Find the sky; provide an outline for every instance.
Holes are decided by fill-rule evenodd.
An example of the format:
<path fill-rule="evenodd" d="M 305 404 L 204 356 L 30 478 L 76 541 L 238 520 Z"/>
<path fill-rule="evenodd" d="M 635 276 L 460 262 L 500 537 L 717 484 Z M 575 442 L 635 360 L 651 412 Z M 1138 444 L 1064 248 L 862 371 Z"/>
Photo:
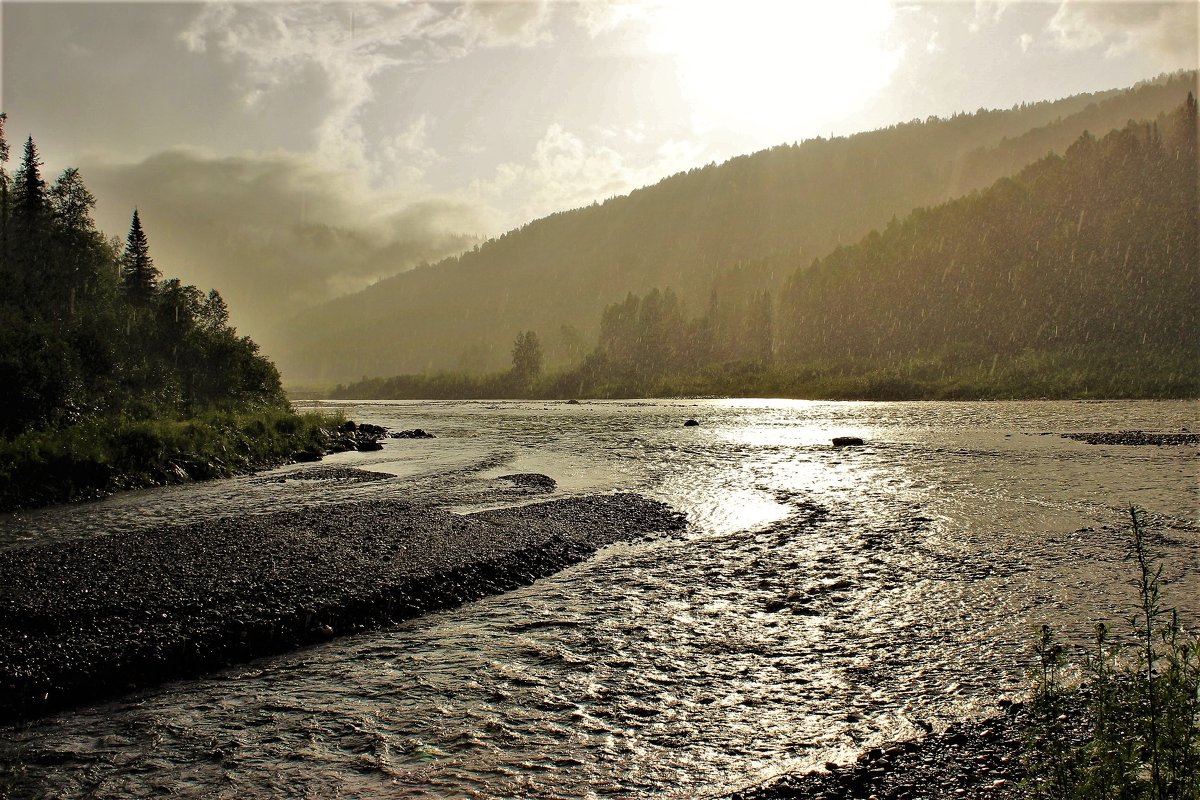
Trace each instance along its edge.
<path fill-rule="evenodd" d="M 911 2 L 884 0 L 617 0 L 436 3 L 264 2 L 3 2 L 0 6 L 0 104 L 14 152 L 32 134 L 50 177 L 75 165 L 99 200 L 95 219 L 106 233 L 124 236 L 136 205 L 162 272 L 225 294 L 238 328 L 253 335 L 302 309 L 421 263 L 430 262 L 547 214 L 604 200 L 684 170 L 786 142 L 851 133 L 909 120 L 1132 85 L 1165 72 L 1197 67 L 1199 34 L 1196 2 Z"/>

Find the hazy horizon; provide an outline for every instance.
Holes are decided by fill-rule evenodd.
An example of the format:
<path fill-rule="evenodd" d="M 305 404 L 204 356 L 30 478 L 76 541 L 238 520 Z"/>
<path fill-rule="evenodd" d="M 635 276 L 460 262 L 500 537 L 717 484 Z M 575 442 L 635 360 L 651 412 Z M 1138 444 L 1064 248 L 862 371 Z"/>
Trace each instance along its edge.
<path fill-rule="evenodd" d="M 156 259 L 167 274 L 225 293 L 238 327 L 254 336 L 290 312 L 357 289 L 423 261 L 433 261 L 541 216 L 627 193 L 674 173 L 782 143 L 859 132 L 915 119 L 1128 86 L 1197 63 L 1196 6 L 1189 3 L 862 3 L 646 3 L 556 2 L 416 4 L 289 3 L 5 3 L 3 10 L 3 101 L 13 142 L 32 134 L 51 174 L 76 165 L 98 197 L 97 222 L 108 234 L 124 234 L 132 207 L 139 207 Z"/>

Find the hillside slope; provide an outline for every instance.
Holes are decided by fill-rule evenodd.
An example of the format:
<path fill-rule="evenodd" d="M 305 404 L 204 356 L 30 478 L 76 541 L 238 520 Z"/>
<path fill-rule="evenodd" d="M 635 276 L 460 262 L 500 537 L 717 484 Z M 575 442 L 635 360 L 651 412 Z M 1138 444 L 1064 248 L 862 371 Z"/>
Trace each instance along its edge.
<path fill-rule="evenodd" d="M 1116 370 L 1180 372 L 1160 376 L 1164 381 L 1196 383 L 1200 353 L 1200 223 L 1197 213 L 1197 118 L 1195 98 L 1189 93 L 1186 104 L 1153 122 L 1132 123 L 1102 139 L 1084 134 L 1062 156 L 1050 155 L 983 191 L 934 208 L 921 209 L 852 246 L 842 248 L 793 275 L 779 304 L 777 360 L 784 363 L 877 363 L 912 366 L 915 359 L 944 369 L 982 365 L 991 369 L 1038 353 L 1082 364 L 1109 364 Z"/>
<path fill-rule="evenodd" d="M 320 383 L 441 368 L 497 368 L 507 363 L 509 346 L 518 330 L 539 330 L 551 365 L 565 360 L 570 336 L 559 336 L 563 325 L 573 326 L 582 337 L 593 341 L 601 309 L 631 293 L 670 285 L 692 312 L 705 306 L 715 281 L 741 262 L 757 261 L 755 268 L 739 270 L 739 283 L 752 289 L 776 289 L 794 265 L 861 237 L 915 207 L 935 204 L 987 185 L 1053 149 L 1062 150 L 1086 128 L 1101 134 L 1134 118 L 1149 118 L 1175 105 L 1196 79 L 1194 73 L 1172 76 L 1134 88 L 943 119 L 916 121 L 849 137 L 787 145 L 672 176 L 655 185 L 592 207 L 552 215 L 492 240 L 471 253 L 391 277 L 366 290 L 307 311 L 263 339 L 290 384 Z"/>

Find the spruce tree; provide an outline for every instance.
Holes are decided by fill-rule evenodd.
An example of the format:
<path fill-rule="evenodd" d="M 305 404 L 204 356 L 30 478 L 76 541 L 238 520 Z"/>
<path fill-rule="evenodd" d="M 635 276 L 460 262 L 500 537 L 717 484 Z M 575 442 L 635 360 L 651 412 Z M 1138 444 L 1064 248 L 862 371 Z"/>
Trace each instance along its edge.
<path fill-rule="evenodd" d="M 160 273 L 154 266 L 149 251 L 147 238 L 141 224 L 136 207 L 132 216 L 131 224 L 122 258 L 122 279 L 127 298 L 132 304 L 142 306 L 148 304 L 155 292 Z"/>
<path fill-rule="evenodd" d="M 13 211 L 21 233 L 28 236 L 43 228 L 49 206 L 46 183 L 41 177 L 39 168 L 42 164 L 33 141 L 30 136 L 26 141 L 23 161 L 15 176 L 13 195 Z"/>
<path fill-rule="evenodd" d="M 4 127 L 7 117 L 6 113 L 0 113 L 0 268 L 6 268 L 8 260 L 8 239 L 11 193 L 11 182 L 5 166 L 9 158 L 9 147 L 4 134 Z"/>

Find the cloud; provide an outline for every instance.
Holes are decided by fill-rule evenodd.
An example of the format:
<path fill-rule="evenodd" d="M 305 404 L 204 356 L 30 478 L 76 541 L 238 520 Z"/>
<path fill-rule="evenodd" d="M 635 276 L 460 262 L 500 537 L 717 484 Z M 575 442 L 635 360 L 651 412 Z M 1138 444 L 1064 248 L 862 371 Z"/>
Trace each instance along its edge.
<path fill-rule="evenodd" d="M 597 137 L 613 145 L 592 141 L 553 122 L 534 147 L 527 163 L 506 162 L 499 165 L 490 179 L 473 181 L 463 196 L 490 206 L 517 209 L 511 224 L 517 224 L 555 212 L 583 206 L 651 184 L 668 175 L 701 164 L 710 155 L 704 146 L 669 138 L 653 147 L 621 146 L 644 144 L 647 138 L 644 125 L 622 129 L 596 129 Z"/>
<path fill-rule="evenodd" d="M 574 19 L 577 25 L 586 31 L 593 38 L 617 29 L 632 22 L 642 21 L 654 11 L 654 6 L 658 4 L 644 0 L 582 0 L 575 5 Z"/>
<path fill-rule="evenodd" d="M 529 47 L 549 39 L 551 6 L 547 0 L 514 3 L 480 2 L 450 5 L 425 3 L 378 4 L 374 3 L 213 3 L 206 6 L 177 38 L 193 53 L 213 53 L 241 67 L 239 87 L 245 105 L 253 107 L 263 96 L 316 71 L 324 80 L 327 99 L 324 118 L 316 122 L 318 152 L 324 159 L 340 167 L 365 168 L 369 162 L 368 141 L 360 120 L 361 113 L 375 98 L 373 83 L 386 71 L 400 69 L 416 70 L 462 57 L 478 48 Z"/>
<path fill-rule="evenodd" d="M 462 38 L 468 46 L 499 47 L 505 46 L 528 47 L 551 41 L 549 26 L 551 14 L 550 0 L 529 0 L 525 2 L 476 2 L 468 3 L 462 7 L 461 16 L 463 24 Z"/>
<path fill-rule="evenodd" d="M 217 287 L 230 303 L 235 323 L 253 336 L 268 329 L 276 321 L 304 307 L 364 287 L 381 278 L 464 249 L 476 241 L 475 234 L 489 229 L 492 223 L 483 209 L 458 201 L 435 198 L 416 200 L 369 188 L 360 174 L 317 166 L 311 159 L 289 154 L 218 157 L 188 148 L 166 151 L 136 163 L 94 162 L 81 164 L 82 172 L 101 201 L 98 217 L 111 233 L 113 220 L 127 220 L 128 209 L 137 203 L 158 265 L 167 274 L 204 288 Z"/>
<path fill-rule="evenodd" d="M 1000 23 L 1009 4 L 1003 0 L 976 0 L 974 7 L 974 17 L 968 24 L 968 30 L 973 33 L 977 33 L 986 28 Z"/>
<path fill-rule="evenodd" d="M 1060 47 L 1071 50 L 1105 47 L 1107 55 L 1119 55 L 1145 48 L 1167 57 L 1188 59 L 1195 64 L 1197 51 L 1198 6 L 1192 2 L 1172 3 L 1132 2 L 1075 2 L 1064 0 L 1049 22 L 1048 30 Z"/>

